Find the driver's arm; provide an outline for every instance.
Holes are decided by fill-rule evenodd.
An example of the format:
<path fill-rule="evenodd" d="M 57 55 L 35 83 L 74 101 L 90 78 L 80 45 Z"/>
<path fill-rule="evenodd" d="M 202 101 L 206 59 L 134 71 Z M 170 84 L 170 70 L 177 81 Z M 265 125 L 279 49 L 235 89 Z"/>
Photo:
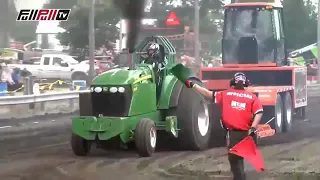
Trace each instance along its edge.
<path fill-rule="evenodd" d="M 168 62 L 167 63 L 167 58 L 165 58 L 163 62 L 162 60 L 161 64 L 160 62 L 158 68 L 160 69 L 158 70 L 162 70 L 165 69 L 165 65 L 166 66 Z"/>

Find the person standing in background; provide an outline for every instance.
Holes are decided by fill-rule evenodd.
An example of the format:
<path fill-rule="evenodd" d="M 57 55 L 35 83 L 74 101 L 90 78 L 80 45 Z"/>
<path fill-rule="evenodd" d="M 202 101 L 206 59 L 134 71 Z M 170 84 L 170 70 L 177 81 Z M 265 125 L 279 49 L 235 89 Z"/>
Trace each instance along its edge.
<path fill-rule="evenodd" d="M 8 90 L 10 85 L 11 86 L 15 84 L 12 78 L 12 72 L 13 72 L 10 68 L 6 67 L 8 66 L 4 63 L 1 64 L 2 71 L 1 76 L 1 80 L 2 82 L 6 82 L 8 86 Z"/>
<path fill-rule="evenodd" d="M 194 40 L 194 33 L 192 31 L 190 26 L 189 25 L 185 25 L 184 30 L 184 47 L 185 55 L 189 56 L 194 57 L 194 48 L 195 50 L 194 43 L 195 45 Z"/>

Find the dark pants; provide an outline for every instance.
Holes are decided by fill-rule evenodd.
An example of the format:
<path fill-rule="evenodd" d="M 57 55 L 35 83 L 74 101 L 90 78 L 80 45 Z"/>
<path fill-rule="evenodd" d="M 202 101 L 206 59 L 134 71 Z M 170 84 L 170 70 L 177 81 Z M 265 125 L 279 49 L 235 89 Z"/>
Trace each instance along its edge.
<path fill-rule="evenodd" d="M 8 91 L 16 91 L 14 90 L 18 89 L 22 87 L 22 84 L 18 82 L 14 82 L 16 83 L 11 85 L 12 84 L 8 84 Z"/>
<path fill-rule="evenodd" d="M 234 177 L 233 180 L 245 180 L 244 164 L 244 160 L 242 157 L 232 154 L 229 153 L 228 155 L 228 159 L 231 167 L 231 171 L 232 171 Z M 230 149 L 246 137 L 248 136 L 248 132 L 246 131 L 238 131 L 230 130 L 229 133 L 229 142 L 228 149 Z"/>

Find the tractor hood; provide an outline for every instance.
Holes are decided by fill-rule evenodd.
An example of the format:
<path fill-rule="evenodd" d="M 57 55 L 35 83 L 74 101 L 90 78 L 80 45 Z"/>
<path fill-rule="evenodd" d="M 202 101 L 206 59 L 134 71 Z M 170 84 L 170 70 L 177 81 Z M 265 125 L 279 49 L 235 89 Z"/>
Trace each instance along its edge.
<path fill-rule="evenodd" d="M 97 76 L 97 77 L 93 79 L 93 85 L 122 85 L 131 84 L 135 81 L 140 77 L 142 76 L 151 75 L 151 73 L 150 69 L 146 68 L 138 69 L 134 70 L 122 69 L 118 68 L 103 73 Z"/>

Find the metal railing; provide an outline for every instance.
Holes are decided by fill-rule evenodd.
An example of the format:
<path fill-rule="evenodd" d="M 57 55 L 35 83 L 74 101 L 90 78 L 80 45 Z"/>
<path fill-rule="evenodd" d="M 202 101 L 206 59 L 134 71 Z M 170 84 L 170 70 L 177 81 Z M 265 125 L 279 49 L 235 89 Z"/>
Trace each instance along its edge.
<path fill-rule="evenodd" d="M 14 96 L 6 96 L 0 97 L 0 106 L 10 105 L 25 104 L 39 103 L 43 102 L 52 101 L 64 100 L 73 99 L 78 99 L 79 95 L 79 93 L 83 93 L 90 92 L 87 90 L 84 90 L 80 91 L 73 91 L 57 93 L 53 93 L 34 95 L 35 94 L 30 95 Z"/>

